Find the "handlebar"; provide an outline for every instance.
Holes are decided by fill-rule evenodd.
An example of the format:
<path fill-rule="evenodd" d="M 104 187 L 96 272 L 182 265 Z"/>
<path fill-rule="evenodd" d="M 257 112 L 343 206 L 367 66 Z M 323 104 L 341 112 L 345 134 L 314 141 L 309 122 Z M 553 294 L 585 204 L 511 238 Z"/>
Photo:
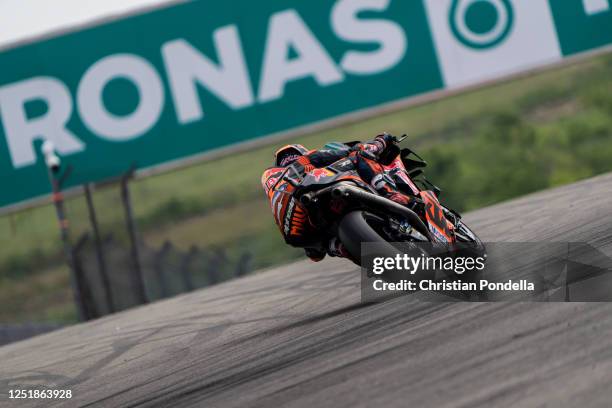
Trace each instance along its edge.
<path fill-rule="evenodd" d="M 398 144 L 400 143 L 408 137 L 407 134 L 403 134 L 403 135 L 399 137 L 395 137 L 394 135 L 394 142 Z"/>

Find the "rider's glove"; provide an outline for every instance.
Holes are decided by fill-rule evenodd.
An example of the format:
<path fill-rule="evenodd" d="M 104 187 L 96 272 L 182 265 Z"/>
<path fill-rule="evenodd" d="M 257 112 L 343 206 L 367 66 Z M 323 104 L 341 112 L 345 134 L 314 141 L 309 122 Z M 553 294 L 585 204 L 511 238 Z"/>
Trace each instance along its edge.
<path fill-rule="evenodd" d="M 311 163 L 309 158 L 306 156 L 300 156 L 296 161 L 296 167 L 298 167 L 298 171 L 303 174 L 307 173 L 315 169 L 315 166 Z"/>
<path fill-rule="evenodd" d="M 396 138 L 392 135 L 387 133 L 384 133 L 377 136 L 376 136 L 375 140 L 378 140 L 384 143 L 385 147 L 386 147 L 395 142 Z"/>

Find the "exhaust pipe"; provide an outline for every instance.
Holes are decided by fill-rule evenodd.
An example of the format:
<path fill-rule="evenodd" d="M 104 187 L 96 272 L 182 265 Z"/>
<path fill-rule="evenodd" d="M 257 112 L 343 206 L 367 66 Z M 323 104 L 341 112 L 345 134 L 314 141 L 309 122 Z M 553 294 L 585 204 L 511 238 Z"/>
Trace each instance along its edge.
<path fill-rule="evenodd" d="M 300 203 L 306 206 L 307 206 L 313 202 L 313 194 L 311 193 L 306 193 L 300 197 Z"/>
<path fill-rule="evenodd" d="M 341 186 L 343 187 L 335 187 L 332 191 L 332 197 L 336 198 L 347 197 L 348 195 L 348 193 L 346 193 L 345 189 L 349 187 L 346 186 Z"/>
<path fill-rule="evenodd" d="M 412 226 L 416 228 L 420 233 L 427 237 L 430 241 L 434 242 L 434 239 L 426 226 L 419 216 L 415 212 L 404 206 L 390 200 L 377 195 L 349 185 L 339 185 L 332 190 L 332 195 L 337 198 L 344 197 L 353 197 L 358 199 L 372 208 L 393 213 L 404 217 L 409 220 Z"/>

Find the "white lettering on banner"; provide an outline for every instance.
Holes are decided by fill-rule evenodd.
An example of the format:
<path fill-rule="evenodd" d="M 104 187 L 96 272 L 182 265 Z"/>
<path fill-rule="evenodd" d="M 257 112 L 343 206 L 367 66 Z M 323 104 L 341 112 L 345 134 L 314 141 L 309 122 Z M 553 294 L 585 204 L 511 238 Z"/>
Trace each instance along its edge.
<path fill-rule="evenodd" d="M 583 4 L 586 14 L 591 15 L 598 14 L 604 12 L 610 11 L 610 0 L 583 0 Z"/>
<path fill-rule="evenodd" d="M 315 79 L 320 86 L 328 86 L 342 81 L 344 76 L 327 52 L 308 28 L 295 10 L 287 10 L 273 15 L 270 19 L 264 54 L 264 58 L 258 98 L 261 103 L 281 98 L 284 93 L 284 89 L 287 82 L 311 76 Z M 287 59 L 291 48 L 299 55 L 291 60 Z"/>
<path fill-rule="evenodd" d="M 390 69 L 403 59 L 406 52 L 407 42 L 405 34 L 401 26 L 391 21 L 380 19 L 359 20 L 358 13 L 366 11 L 385 11 L 388 7 L 391 0 L 339 0 L 333 7 L 331 20 L 333 30 L 338 37 L 346 41 L 361 43 L 379 43 L 379 48 L 374 51 L 349 51 L 344 54 L 340 63 L 343 70 L 348 73 L 359 75 L 375 74 Z"/>
<path fill-rule="evenodd" d="M 559 44 L 548 0 L 424 0 L 445 84 L 449 88 L 459 87 L 489 79 L 500 77 L 536 66 L 557 61 L 562 58 Z"/>
<path fill-rule="evenodd" d="M 346 50 L 338 66 L 295 9 L 291 9 L 276 13 L 269 18 L 257 99 L 261 103 L 269 102 L 283 97 L 288 82 L 310 77 L 321 87 L 343 82 L 346 73 L 357 75 L 371 75 L 393 68 L 406 56 L 407 37 L 399 24 L 382 18 L 359 18 L 359 13 L 366 11 L 385 11 L 392 0 L 339 0 L 330 12 L 331 28 L 338 38 L 347 42 L 377 44 L 378 48 L 368 51 Z M 88 68 L 79 82 L 75 97 L 79 119 L 94 135 L 113 142 L 122 142 L 143 136 L 156 125 L 165 106 L 164 84 L 154 66 L 144 58 L 131 54 L 113 54 L 100 59 Z M 161 44 L 161 54 L 171 96 L 179 124 L 185 124 L 200 120 L 205 116 L 197 87 L 203 87 L 229 107 L 235 110 L 252 106 L 256 101 L 237 25 L 228 25 L 215 30 L 212 35 L 217 58 L 215 63 L 185 39 L 179 38 Z M 73 113 L 73 102 L 71 92 L 60 79 L 51 77 L 36 77 L 0 87 L 0 115 L 13 167 L 18 168 L 34 164 L 36 160 L 33 141 L 37 139 L 52 140 L 60 154 L 67 155 L 83 151 L 86 145 L 66 127 Z M 114 79 L 128 80 L 138 91 L 138 104 L 130 114 L 116 115 L 109 111 L 102 96 L 106 87 Z M 41 101 L 47 105 L 47 112 L 35 117 L 28 117 L 25 105 L 31 101 Z M 290 58 L 290 50 L 296 54 Z"/>
<path fill-rule="evenodd" d="M 140 136 L 145 133 L 156 124 L 164 105 L 164 99 L 163 84 L 154 67 L 143 58 L 128 54 L 118 54 L 101 59 L 89 68 L 80 81 L 77 92 L 77 103 L 80 116 L 87 127 L 93 132 L 102 137 L 115 141 L 128 140 Z M 127 79 L 137 87 L 139 92 L 139 100 L 138 105 L 132 113 L 124 116 L 118 116 L 109 112 L 104 105 L 102 93 L 106 85 L 111 81 L 118 78 Z"/>
<path fill-rule="evenodd" d="M 198 96 L 196 84 L 202 85 L 233 109 L 239 109 L 252 105 L 254 97 L 239 37 L 237 26 L 228 26 L 216 30 L 213 35 L 219 62 L 218 66 L 194 48 L 184 38 L 165 43 L 162 47 L 162 53 L 179 122 L 184 124 L 199 120 L 204 116 Z"/>
<path fill-rule="evenodd" d="M 37 160 L 32 143 L 37 139 L 45 139 L 53 142 L 58 152 L 62 154 L 71 154 L 84 150 L 84 145 L 66 126 L 71 116 L 73 108 L 69 90 L 64 83 L 55 78 L 49 77 L 37 77 L 0 87 L 0 113 L 4 126 L 4 130 L 13 166 L 18 168 L 34 164 Z M 25 102 L 40 101 L 46 103 L 47 111 L 43 114 L 33 118 L 28 118 L 25 109 Z"/>

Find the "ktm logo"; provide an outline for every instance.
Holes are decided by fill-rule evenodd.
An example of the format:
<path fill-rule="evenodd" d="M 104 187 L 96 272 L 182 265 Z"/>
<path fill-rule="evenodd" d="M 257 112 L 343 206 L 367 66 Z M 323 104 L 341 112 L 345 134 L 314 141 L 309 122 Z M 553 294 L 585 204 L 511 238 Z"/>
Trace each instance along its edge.
<path fill-rule="evenodd" d="M 425 207 L 426 216 L 429 222 L 439 229 L 443 232 L 443 234 L 450 237 L 451 236 L 451 232 L 448 226 L 448 222 L 441 209 L 439 205 L 435 204 L 435 199 L 427 194 L 427 197 Z"/>

